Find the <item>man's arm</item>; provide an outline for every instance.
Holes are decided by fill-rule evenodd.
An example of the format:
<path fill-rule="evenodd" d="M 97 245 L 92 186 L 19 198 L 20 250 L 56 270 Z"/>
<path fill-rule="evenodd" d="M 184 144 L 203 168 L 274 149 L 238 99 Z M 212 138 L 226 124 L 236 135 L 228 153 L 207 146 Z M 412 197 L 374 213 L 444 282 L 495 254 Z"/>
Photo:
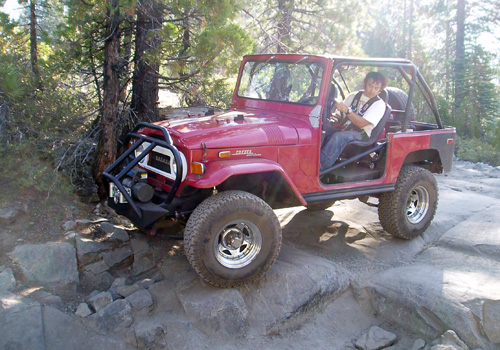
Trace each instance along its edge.
<path fill-rule="evenodd" d="M 359 128 L 362 128 L 366 126 L 371 124 L 371 123 L 362 117 L 355 113 L 348 113 L 348 107 L 343 103 L 341 102 L 336 104 L 336 108 L 341 112 L 345 113 L 347 117 L 353 124 Z"/>
<path fill-rule="evenodd" d="M 346 113 L 346 115 L 351 121 L 354 125 L 361 129 L 362 128 L 368 125 L 371 125 L 371 123 L 367 120 L 357 114 L 353 112 L 354 113 Z"/>

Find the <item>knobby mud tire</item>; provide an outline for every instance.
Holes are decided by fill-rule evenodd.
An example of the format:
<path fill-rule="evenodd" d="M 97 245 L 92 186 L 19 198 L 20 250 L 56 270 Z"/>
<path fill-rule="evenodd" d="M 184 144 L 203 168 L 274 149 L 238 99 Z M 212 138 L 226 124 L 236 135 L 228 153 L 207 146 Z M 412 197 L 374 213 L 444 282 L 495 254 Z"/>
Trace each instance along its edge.
<path fill-rule="evenodd" d="M 408 99 L 408 95 L 402 90 L 398 88 L 392 87 L 387 87 L 386 90 L 389 94 L 388 99 L 388 103 L 392 108 L 394 110 L 404 110 L 406 106 Z M 412 102 L 409 107 L 409 121 L 415 121 L 416 117 L 415 108 Z"/>
<path fill-rule="evenodd" d="M 184 239 L 186 256 L 195 272 L 205 281 L 215 286 L 227 288 L 238 286 L 260 278 L 273 264 L 277 258 L 281 247 L 282 237 L 281 226 L 275 214 L 270 206 L 257 196 L 243 191 L 225 191 L 208 198 L 199 205 L 191 215 L 186 225 Z M 229 244 L 233 243 L 238 233 L 245 233 L 245 241 L 240 248 L 234 249 L 232 245 L 227 249 Z"/>
<path fill-rule="evenodd" d="M 433 219 L 437 208 L 438 196 L 437 183 L 433 174 L 426 169 L 415 166 L 404 166 L 399 174 L 396 186 L 395 191 L 383 194 L 379 201 L 378 211 L 380 222 L 383 228 L 394 237 L 410 240 L 417 237 L 423 233 L 429 226 Z"/>

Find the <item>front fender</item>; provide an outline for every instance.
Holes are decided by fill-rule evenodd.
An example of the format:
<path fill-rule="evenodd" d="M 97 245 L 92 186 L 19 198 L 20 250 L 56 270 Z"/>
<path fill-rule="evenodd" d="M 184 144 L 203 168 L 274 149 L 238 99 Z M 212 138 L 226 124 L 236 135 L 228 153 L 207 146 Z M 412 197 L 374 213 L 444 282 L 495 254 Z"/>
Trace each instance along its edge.
<path fill-rule="evenodd" d="M 302 195 L 290 178 L 279 164 L 271 160 L 265 159 L 240 159 L 236 160 L 226 160 L 212 161 L 204 165 L 207 168 L 202 176 L 190 174 L 184 182 L 187 185 L 198 188 L 212 188 L 218 186 L 232 176 L 254 174 L 268 172 L 277 172 L 281 174 L 292 190 L 303 205 L 307 204 Z"/>

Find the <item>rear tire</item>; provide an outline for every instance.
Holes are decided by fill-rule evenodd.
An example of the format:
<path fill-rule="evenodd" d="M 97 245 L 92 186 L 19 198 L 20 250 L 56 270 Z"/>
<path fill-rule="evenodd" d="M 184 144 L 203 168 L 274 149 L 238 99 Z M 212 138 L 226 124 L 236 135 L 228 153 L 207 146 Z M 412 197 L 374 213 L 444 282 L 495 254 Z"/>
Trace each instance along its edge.
<path fill-rule="evenodd" d="M 405 239 L 411 239 L 415 238 L 421 234 L 428 228 L 434 217 L 437 207 L 438 198 L 437 183 L 432 173 L 426 169 L 415 166 L 404 166 L 401 170 L 396 183 L 395 191 L 388 193 L 384 193 L 380 198 L 378 211 L 380 222 L 383 228 L 394 237 Z"/>
<path fill-rule="evenodd" d="M 186 225 L 184 238 L 186 255 L 192 267 L 203 280 L 213 285 L 221 287 L 234 287 L 259 278 L 271 267 L 277 258 L 281 247 L 281 229 L 278 219 L 269 205 L 257 196 L 243 191 L 225 191 L 204 200 L 195 210 L 190 217 Z"/>

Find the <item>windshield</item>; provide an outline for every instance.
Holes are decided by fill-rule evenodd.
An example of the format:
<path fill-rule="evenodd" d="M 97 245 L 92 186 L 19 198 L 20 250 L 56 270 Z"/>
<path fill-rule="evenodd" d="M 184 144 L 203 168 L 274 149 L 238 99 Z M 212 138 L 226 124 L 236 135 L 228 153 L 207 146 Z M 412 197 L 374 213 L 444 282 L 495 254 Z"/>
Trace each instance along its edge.
<path fill-rule="evenodd" d="M 247 61 L 244 67 L 238 91 L 238 96 L 247 98 L 310 105 L 314 105 L 318 102 L 321 84 L 324 68 L 322 62 L 308 61 L 304 58 L 298 61 L 275 61 L 271 59 L 258 61 Z"/>

